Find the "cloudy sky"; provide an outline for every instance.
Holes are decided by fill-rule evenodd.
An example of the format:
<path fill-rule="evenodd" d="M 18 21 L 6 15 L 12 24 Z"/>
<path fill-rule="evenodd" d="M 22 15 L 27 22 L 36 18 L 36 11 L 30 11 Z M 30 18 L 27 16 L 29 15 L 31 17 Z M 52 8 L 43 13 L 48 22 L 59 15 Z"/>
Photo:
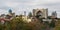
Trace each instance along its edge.
<path fill-rule="evenodd" d="M 0 0 L 0 14 L 5 14 L 3 13 L 7 14 L 9 9 L 11 8 L 13 12 L 15 12 L 17 14 L 23 14 L 24 11 L 26 11 L 28 15 L 28 11 L 29 13 L 31 11 L 32 13 L 32 10 L 36 8 L 36 9 L 39 8 L 39 9 L 42 8 L 48 8 L 49 12 L 48 10 L 50 16 L 53 11 L 57 11 L 58 17 L 60 16 L 60 5 L 59 7 L 60 3 L 60 0 Z"/>

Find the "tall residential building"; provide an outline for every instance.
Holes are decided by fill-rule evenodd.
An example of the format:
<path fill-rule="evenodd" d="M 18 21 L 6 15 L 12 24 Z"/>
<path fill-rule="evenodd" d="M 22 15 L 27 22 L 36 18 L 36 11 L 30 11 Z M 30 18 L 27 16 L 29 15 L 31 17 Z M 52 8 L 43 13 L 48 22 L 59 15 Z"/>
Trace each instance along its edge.
<path fill-rule="evenodd" d="M 57 12 L 55 10 L 53 13 L 52 11 L 52 16 L 57 18 Z"/>

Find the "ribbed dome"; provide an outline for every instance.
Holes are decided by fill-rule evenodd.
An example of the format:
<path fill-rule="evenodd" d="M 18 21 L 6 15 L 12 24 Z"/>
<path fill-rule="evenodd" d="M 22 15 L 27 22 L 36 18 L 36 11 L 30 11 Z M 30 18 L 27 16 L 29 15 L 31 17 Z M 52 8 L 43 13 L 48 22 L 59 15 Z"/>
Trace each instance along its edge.
<path fill-rule="evenodd" d="M 9 9 L 9 13 L 12 13 L 12 11 L 13 10 Z"/>

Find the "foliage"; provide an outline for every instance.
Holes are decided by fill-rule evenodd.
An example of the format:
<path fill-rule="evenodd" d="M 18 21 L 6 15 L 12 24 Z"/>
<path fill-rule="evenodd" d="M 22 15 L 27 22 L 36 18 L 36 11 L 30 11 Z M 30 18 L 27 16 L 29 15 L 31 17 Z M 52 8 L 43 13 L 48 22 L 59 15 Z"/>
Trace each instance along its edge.
<path fill-rule="evenodd" d="M 32 13 L 30 11 L 28 15 L 30 19 L 31 16 L 32 18 Z"/>
<path fill-rule="evenodd" d="M 28 23 L 23 22 L 21 17 L 17 18 L 16 17 L 14 18 L 10 21 L 6 21 L 5 24 L 0 24 L 0 30 L 31 30 L 31 29 L 28 25 Z"/>
<path fill-rule="evenodd" d="M 52 21 L 51 20 L 50 27 L 54 28 L 55 27 L 55 23 L 56 22 Z"/>
<path fill-rule="evenodd" d="M 20 15 L 19 18 L 14 17 L 16 18 L 14 18 L 10 21 L 5 21 L 5 24 L 0 24 L 0 30 L 38 30 L 45 29 L 45 25 L 41 24 L 38 20 L 33 22 L 28 23 L 23 21 L 23 20 Z"/>

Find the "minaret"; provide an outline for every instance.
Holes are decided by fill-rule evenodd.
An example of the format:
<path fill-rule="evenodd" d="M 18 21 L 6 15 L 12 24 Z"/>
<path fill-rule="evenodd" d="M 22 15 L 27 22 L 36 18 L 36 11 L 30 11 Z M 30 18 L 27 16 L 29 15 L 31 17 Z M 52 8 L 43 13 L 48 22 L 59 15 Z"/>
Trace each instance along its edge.
<path fill-rule="evenodd" d="M 24 15 L 26 16 L 26 11 L 24 11 Z"/>

